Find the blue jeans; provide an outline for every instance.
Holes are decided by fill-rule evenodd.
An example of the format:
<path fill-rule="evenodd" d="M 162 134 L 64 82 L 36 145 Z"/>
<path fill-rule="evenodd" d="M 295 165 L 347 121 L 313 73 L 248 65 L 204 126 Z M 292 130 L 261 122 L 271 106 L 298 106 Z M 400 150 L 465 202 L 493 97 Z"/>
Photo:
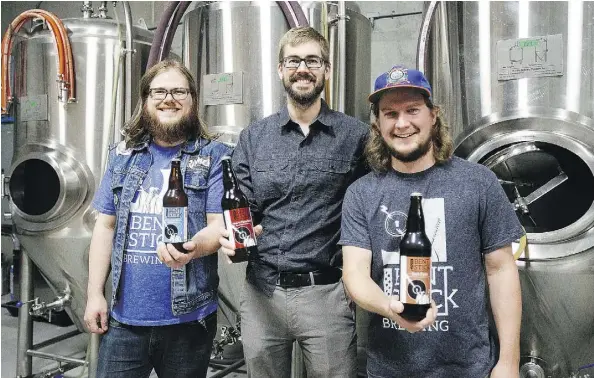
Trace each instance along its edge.
<path fill-rule="evenodd" d="M 214 338 L 216 333 L 217 317 L 215 312 L 205 318 L 204 322 L 194 321 L 175 325 L 163 326 L 134 326 L 126 325 L 110 319 L 108 332 L 103 336 L 99 350 L 97 374 L 97 378 L 148 378 L 153 368 L 160 378 L 193 378 L 206 377 Z"/>

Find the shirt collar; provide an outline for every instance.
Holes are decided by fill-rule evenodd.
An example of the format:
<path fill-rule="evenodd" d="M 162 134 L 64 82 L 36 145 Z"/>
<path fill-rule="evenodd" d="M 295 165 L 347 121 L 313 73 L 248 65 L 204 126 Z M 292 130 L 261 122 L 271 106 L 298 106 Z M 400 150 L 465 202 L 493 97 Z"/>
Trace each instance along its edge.
<path fill-rule="evenodd" d="M 321 107 L 320 111 L 318 115 L 313 121 L 310 125 L 316 125 L 315 127 L 332 134 L 334 127 L 334 112 L 330 109 L 325 101 L 321 98 Z M 284 106 L 279 113 L 279 123 L 283 128 L 292 126 L 296 124 L 295 122 L 291 120 L 289 115 L 288 106 Z"/>

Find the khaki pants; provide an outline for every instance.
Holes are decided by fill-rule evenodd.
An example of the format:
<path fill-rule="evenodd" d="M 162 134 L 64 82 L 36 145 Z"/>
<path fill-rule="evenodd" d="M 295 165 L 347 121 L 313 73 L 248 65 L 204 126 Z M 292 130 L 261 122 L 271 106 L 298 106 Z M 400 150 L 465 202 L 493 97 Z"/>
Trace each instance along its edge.
<path fill-rule="evenodd" d="M 346 297 L 342 281 L 335 284 L 308 286 L 296 288 L 282 288 L 277 286 L 271 299 L 246 282 L 241 295 L 241 327 L 244 352 L 249 377 L 260 378 L 291 378 L 291 361 L 293 341 L 298 341 L 302 351 L 308 378 L 355 378 L 357 374 L 356 351 L 357 346 L 354 313 L 354 307 Z"/>

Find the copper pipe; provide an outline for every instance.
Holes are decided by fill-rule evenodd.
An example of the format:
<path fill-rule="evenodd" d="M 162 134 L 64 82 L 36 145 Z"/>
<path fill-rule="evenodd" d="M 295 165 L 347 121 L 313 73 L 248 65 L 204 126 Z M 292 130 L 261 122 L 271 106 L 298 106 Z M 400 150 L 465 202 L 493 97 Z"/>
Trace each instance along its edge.
<path fill-rule="evenodd" d="M 18 32 L 24 23 L 30 18 L 38 18 L 41 14 L 29 11 L 25 11 L 15 18 L 4 35 L 2 43 L 2 54 L 3 62 L 2 73 L 2 83 L 3 87 L 2 94 L 2 113 L 6 114 L 8 110 L 7 107 L 8 98 L 11 92 L 8 82 L 8 63 L 13 41 L 12 38 L 14 33 Z M 65 73 L 64 48 L 61 36 L 56 30 L 57 27 L 54 22 L 48 21 L 46 17 L 41 16 L 49 25 L 57 45 L 58 53 L 58 75 L 62 81 L 65 79 Z"/>
<path fill-rule="evenodd" d="M 63 81 L 66 89 L 66 101 L 71 102 L 75 101 L 76 90 L 74 68 L 74 61 L 70 41 L 68 37 L 66 29 L 61 20 L 53 14 L 44 10 L 36 9 L 28 11 L 22 13 L 11 23 L 2 40 L 2 84 L 3 88 L 2 93 L 2 114 L 6 114 L 8 98 L 11 92 L 8 82 L 8 68 L 9 58 L 12 47 L 12 38 L 14 33 L 16 33 L 29 18 L 43 18 L 48 24 L 55 40 L 58 52 L 58 78 Z"/>
<path fill-rule="evenodd" d="M 67 74 L 66 84 L 69 85 L 68 92 L 68 101 L 71 102 L 75 100 L 76 94 L 76 88 L 75 83 L 76 81 L 74 69 L 74 62 L 73 55 L 70 42 L 66 28 L 61 20 L 54 14 L 44 10 L 40 9 L 35 9 L 34 12 L 43 14 L 48 17 L 52 18 L 57 25 L 60 31 L 65 50 L 66 65 L 68 76 Z"/>

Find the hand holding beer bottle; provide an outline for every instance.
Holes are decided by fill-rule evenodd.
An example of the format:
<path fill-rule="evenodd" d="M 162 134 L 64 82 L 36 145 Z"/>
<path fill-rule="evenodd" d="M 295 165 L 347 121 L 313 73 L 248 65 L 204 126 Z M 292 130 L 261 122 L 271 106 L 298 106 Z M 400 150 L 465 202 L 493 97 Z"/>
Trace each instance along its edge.
<path fill-rule="evenodd" d="M 234 263 L 248 261 L 250 254 L 257 253 L 257 242 L 248 201 L 246 196 L 241 192 L 236 178 L 231 166 L 231 160 L 229 156 L 222 157 L 224 194 L 221 201 L 226 229 L 228 234 L 228 238 L 232 245 L 236 255 L 229 255 L 230 260 Z"/>

